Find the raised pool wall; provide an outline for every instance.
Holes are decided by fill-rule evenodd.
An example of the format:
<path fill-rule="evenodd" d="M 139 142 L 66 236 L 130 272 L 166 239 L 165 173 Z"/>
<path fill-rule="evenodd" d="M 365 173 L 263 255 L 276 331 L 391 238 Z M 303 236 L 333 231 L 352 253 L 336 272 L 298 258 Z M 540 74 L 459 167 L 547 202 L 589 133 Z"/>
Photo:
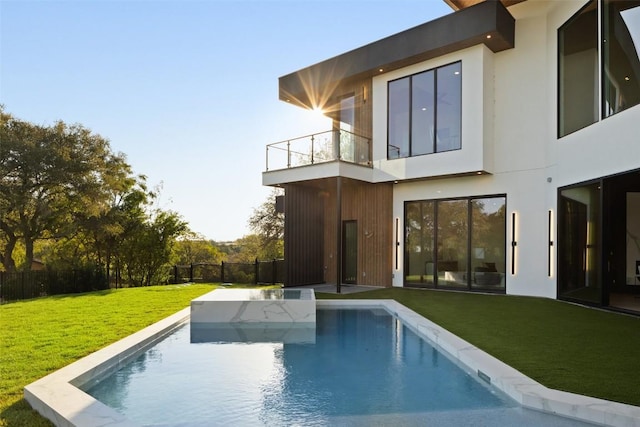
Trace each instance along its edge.
<path fill-rule="evenodd" d="M 316 300 L 317 309 L 342 308 L 383 308 L 456 361 L 515 400 L 524 407 L 605 426 L 640 427 L 640 407 L 550 389 L 540 384 L 411 310 L 393 300 Z M 190 307 L 177 313 L 69 365 L 25 387 L 23 396 L 35 410 L 58 426 L 97 427 L 140 427 L 112 409 L 80 390 L 82 386 L 116 370 L 137 356 L 176 328 L 189 321 Z"/>

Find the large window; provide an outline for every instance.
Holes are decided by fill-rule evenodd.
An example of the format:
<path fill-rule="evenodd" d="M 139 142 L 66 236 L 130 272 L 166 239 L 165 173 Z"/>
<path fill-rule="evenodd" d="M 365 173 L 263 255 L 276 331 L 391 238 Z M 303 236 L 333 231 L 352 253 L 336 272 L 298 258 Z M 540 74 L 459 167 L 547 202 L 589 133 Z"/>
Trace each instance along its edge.
<path fill-rule="evenodd" d="M 561 137 L 623 110 L 640 103 L 640 61 L 638 55 L 640 44 L 640 1 L 632 0 L 591 0 L 575 15 L 559 29 L 558 36 L 559 64 L 559 93 L 558 135 Z M 602 39 L 598 40 L 599 29 Z"/>
<path fill-rule="evenodd" d="M 451 64 L 388 82 L 388 159 L 395 159 L 460 149 L 461 145 L 461 62 Z"/>
<path fill-rule="evenodd" d="M 501 196 L 440 200 L 414 201 L 405 203 L 405 285 L 469 290 L 474 289 L 505 292 L 506 244 L 506 196 Z"/>
<path fill-rule="evenodd" d="M 603 82 L 602 107 L 603 117 L 607 117 L 635 105 L 640 104 L 640 61 L 638 55 L 638 49 L 640 49 L 640 1 L 614 0 L 604 1 L 602 11 L 602 26 Z"/>

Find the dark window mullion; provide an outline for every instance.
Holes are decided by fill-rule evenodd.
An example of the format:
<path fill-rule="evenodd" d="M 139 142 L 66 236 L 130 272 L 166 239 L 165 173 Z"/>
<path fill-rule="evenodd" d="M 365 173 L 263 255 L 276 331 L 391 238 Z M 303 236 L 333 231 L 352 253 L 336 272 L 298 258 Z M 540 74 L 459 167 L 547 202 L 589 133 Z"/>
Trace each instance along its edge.
<path fill-rule="evenodd" d="M 409 139 L 408 144 L 408 158 L 413 156 L 412 150 L 413 151 L 412 143 L 413 137 L 413 76 L 409 76 L 409 96 L 408 102 L 409 106 L 408 111 L 409 112 L 408 130 Z"/>
<path fill-rule="evenodd" d="M 467 201 L 467 238 L 467 257 L 466 262 L 467 286 L 468 290 L 471 290 L 471 284 L 472 276 L 471 267 L 472 235 L 473 231 L 472 212 L 472 199 L 470 197 Z"/>
<path fill-rule="evenodd" d="M 438 288 L 439 267 L 438 242 L 439 237 L 438 234 L 438 227 L 439 223 L 438 212 L 438 207 L 439 201 L 435 200 L 433 204 L 434 231 L 433 234 L 434 234 L 433 257 L 434 261 L 433 274 L 433 279 L 434 287 Z"/>
<path fill-rule="evenodd" d="M 437 138 L 438 128 L 437 115 L 438 105 L 437 98 L 438 78 L 438 74 L 439 69 L 435 69 L 434 72 L 433 98 L 433 106 L 434 104 L 433 113 L 433 129 L 434 127 L 432 143 L 433 144 L 432 149 L 432 153 L 437 153 Z"/>

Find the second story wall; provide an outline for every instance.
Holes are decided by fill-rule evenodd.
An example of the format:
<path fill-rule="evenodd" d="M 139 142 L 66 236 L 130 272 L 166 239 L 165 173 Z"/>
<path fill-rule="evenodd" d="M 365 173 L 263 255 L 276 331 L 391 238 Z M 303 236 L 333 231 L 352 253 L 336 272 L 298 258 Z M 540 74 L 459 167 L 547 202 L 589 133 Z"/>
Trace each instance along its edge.
<path fill-rule="evenodd" d="M 395 181 L 493 172 L 493 117 L 494 53 L 483 45 L 479 45 L 376 76 L 373 80 L 373 163 L 377 181 Z M 412 79 L 426 71 L 442 69 L 451 64 L 460 63 L 461 112 L 460 110 L 459 148 L 448 148 L 444 151 L 427 154 L 403 153 L 400 158 L 394 158 L 389 140 L 389 83 L 411 76 Z M 441 130 L 431 128 L 420 130 L 424 133 L 435 134 L 438 141 Z M 413 100 L 414 104 L 414 110 L 421 109 Z M 407 147 L 412 143 L 402 141 Z M 447 130 L 447 137 L 452 131 Z"/>

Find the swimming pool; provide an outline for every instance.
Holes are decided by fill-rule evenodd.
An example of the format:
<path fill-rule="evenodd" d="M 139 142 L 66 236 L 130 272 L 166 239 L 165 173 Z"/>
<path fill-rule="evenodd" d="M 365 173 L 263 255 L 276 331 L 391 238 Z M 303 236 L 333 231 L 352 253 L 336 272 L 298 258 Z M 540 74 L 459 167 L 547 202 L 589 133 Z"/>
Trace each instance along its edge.
<path fill-rule="evenodd" d="M 576 422 L 522 409 L 511 399 L 491 387 L 472 372 L 464 370 L 384 309 L 326 309 L 317 311 L 316 342 L 285 343 L 277 342 L 233 342 L 217 339 L 213 342 L 192 342 L 192 329 L 186 324 L 126 366 L 86 389 L 87 393 L 125 415 L 128 419 L 146 426 L 209 426 L 216 425 L 271 426 L 313 426 L 374 424 L 415 425 L 427 422 L 439 425 L 467 425 L 460 420 L 472 417 L 475 425 L 582 425 Z"/>
<path fill-rule="evenodd" d="M 550 389 L 538 383 L 432 322 L 393 300 L 316 300 L 317 310 L 344 308 L 384 309 L 445 353 L 452 359 L 509 396 L 520 405 L 516 408 L 458 411 L 456 425 L 510 425 L 509 417 L 511 413 L 520 411 L 528 416 L 546 416 L 544 421 L 518 421 L 519 426 L 534 425 L 560 426 L 575 425 L 571 419 L 584 420 L 600 425 L 613 426 L 640 426 L 640 407 Z M 90 396 L 79 388 L 123 367 L 172 331 L 189 321 L 190 309 L 186 308 L 177 313 L 48 375 L 26 386 L 24 390 L 24 398 L 35 410 L 58 426 L 133 427 L 140 425 Z M 341 419 L 336 416 L 333 420 L 338 425 L 447 425 L 441 416 L 446 417 L 451 411 L 415 414 L 412 421 L 403 421 L 394 414 L 354 415 Z M 161 411 L 174 411 L 173 405 Z M 545 414 L 557 414 L 568 418 L 555 417 Z M 165 389 L 165 393 L 176 393 Z M 489 418 L 484 418 L 488 411 Z M 536 411 L 522 409 L 530 408 Z"/>

